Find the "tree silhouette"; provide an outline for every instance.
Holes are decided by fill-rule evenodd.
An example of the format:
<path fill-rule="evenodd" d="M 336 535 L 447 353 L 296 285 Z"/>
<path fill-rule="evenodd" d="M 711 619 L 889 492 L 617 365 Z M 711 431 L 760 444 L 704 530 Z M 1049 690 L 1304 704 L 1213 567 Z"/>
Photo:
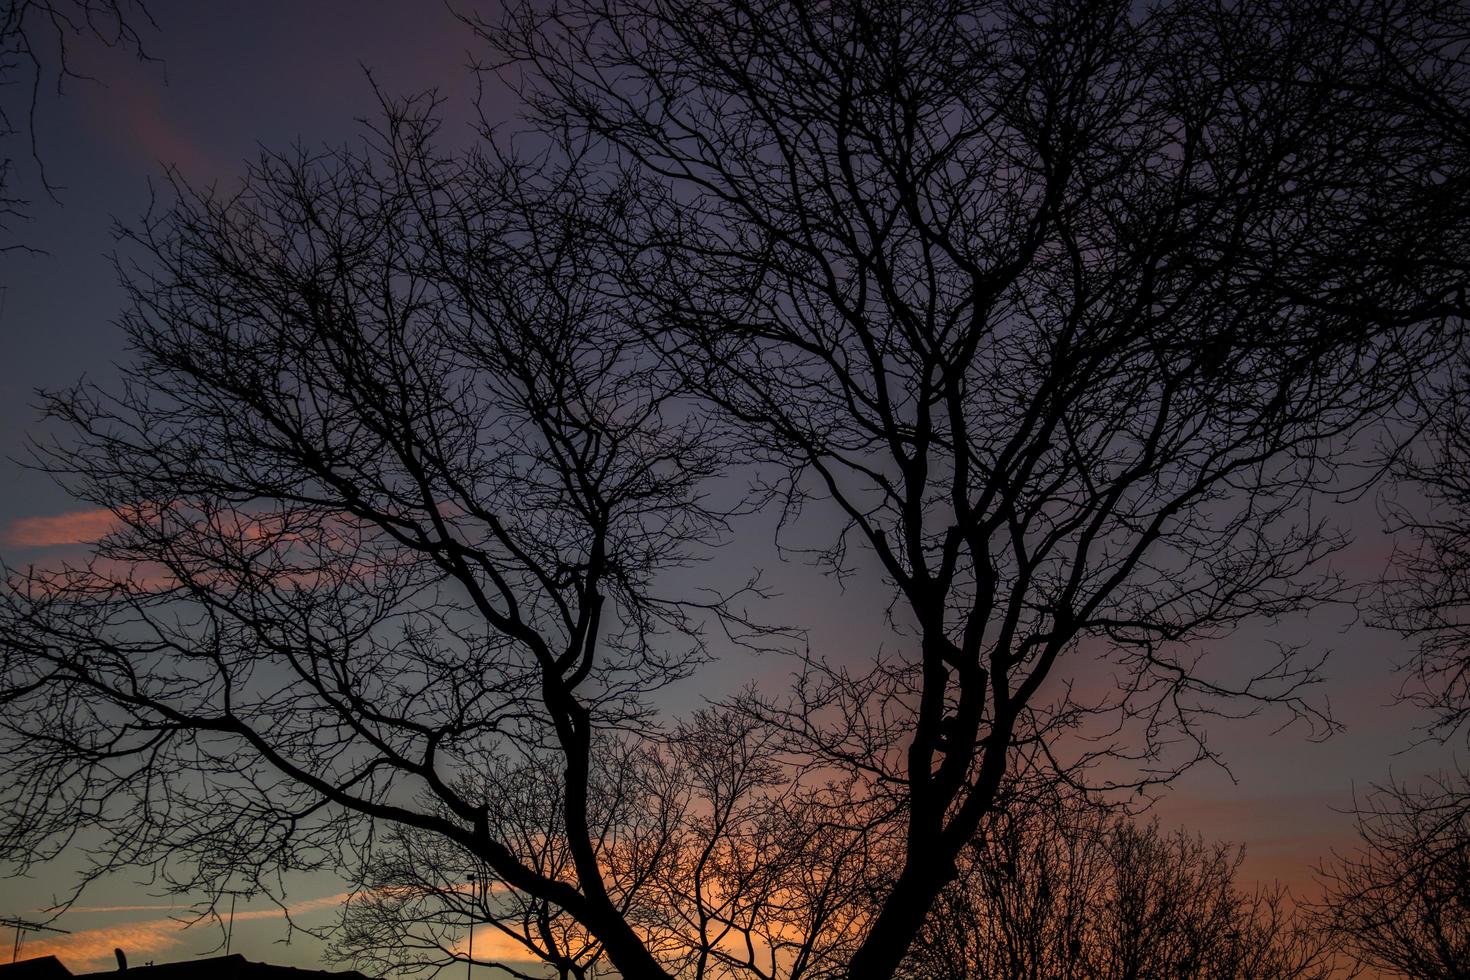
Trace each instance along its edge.
<path fill-rule="evenodd" d="M 662 594 L 657 573 L 679 568 L 720 535 L 724 515 L 700 498 L 727 451 L 601 297 L 599 264 L 580 229 L 618 205 L 569 180 L 530 187 L 515 167 L 488 157 L 448 163 L 429 156 L 423 103 L 397 111 L 366 146 L 326 157 L 266 156 L 236 195 L 212 198 L 181 187 L 174 207 L 133 234 L 149 265 L 128 278 L 133 304 L 123 319 L 136 359 L 116 395 L 85 387 L 48 396 L 49 412 L 74 426 L 80 439 L 42 457 L 81 498 L 112 510 L 118 523 L 85 565 L 15 575 L 5 595 L 5 857 L 30 862 L 101 828 L 112 842 L 94 874 L 120 861 L 160 865 L 168 882 L 218 891 L 233 875 L 262 888 L 272 866 L 348 868 L 375 823 L 404 825 L 445 836 L 513 886 L 564 909 L 593 931 L 629 976 L 658 969 L 626 919 L 629 884 L 607 873 L 605 857 L 632 828 L 616 801 L 595 795 L 601 770 L 651 721 L 647 695 L 688 674 L 703 655 L 691 618 L 718 605 L 710 593 Z M 555 772 L 559 790 L 551 812 L 502 813 L 529 777 Z M 569 872 L 539 861 L 536 833 L 558 838 Z M 509 836 L 505 821 L 541 819 L 538 832 Z"/>
<path fill-rule="evenodd" d="M 1214 752 L 1203 727 L 1211 716 L 1269 708 L 1325 731 L 1332 719 L 1304 696 L 1317 664 L 1290 648 L 1209 668 L 1202 654 L 1243 622 L 1276 618 L 1344 595 L 1324 561 L 1344 540 L 1315 507 L 1373 476 L 1364 442 L 1443 352 L 1442 330 L 1464 312 L 1467 159 L 1436 115 L 1405 95 L 1396 59 L 1436 23 L 1390 3 L 1112 4 L 570 2 L 480 25 L 543 128 L 540 156 L 506 161 L 492 142 L 464 159 L 437 157 L 423 104 L 396 110 L 364 148 L 263 158 L 237 195 L 178 190 L 176 205 L 134 232 L 125 326 L 136 358 L 118 391 L 81 386 L 46 402 L 76 433 L 41 456 L 77 496 L 115 514 L 118 527 L 83 565 L 13 574 L 0 598 L 4 664 L 0 855 L 28 866 L 70 845 L 91 847 L 91 872 L 147 864 L 182 891 L 301 868 L 362 868 L 369 904 L 345 927 L 380 948 L 443 945 L 423 915 L 467 898 L 445 859 L 398 908 L 392 855 L 459 847 L 484 887 L 473 911 L 571 975 L 599 955 L 625 976 L 892 977 L 973 843 L 1028 785 L 1149 789 Z M 804 650 L 790 695 L 754 688 L 678 725 L 659 724 L 657 692 L 697 668 L 711 622 L 747 643 L 764 635 L 684 570 L 723 538 L 734 514 L 765 503 L 781 507 L 783 528 L 841 527 L 814 557 L 831 574 L 855 572 L 857 548 L 879 565 L 898 642 L 869 668 Z M 738 461 L 759 481 L 748 498 L 717 478 Z M 1454 105 L 1459 74 L 1427 89 Z"/>
<path fill-rule="evenodd" d="M 1031 806 L 1008 812 L 962 858 L 961 874 L 942 894 L 919 937 L 901 975 L 928 978 L 984 978 L 990 980 L 1168 977 L 1298 980 L 1343 976 L 1329 940 L 1292 914 L 1289 896 L 1280 887 L 1244 892 L 1234 883 L 1244 851 L 1180 832 L 1164 835 L 1156 821 L 1141 825 L 1103 809 L 1053 797 L 1044 807 Z"/>
<path fill-rule="evenodd" d="M 478 24 L 542 123 L 602 149 L 657 190 L 642 194 L 650 228 L 625 276 L 651 310 L 646 329 L 689 383 L 721 408 L 767 462 L 789 526 L 818 504 L 843 525 L 816 559 L 840 575 L 860 547 L 882 567 L 904 647 L 868 674 L 812 658 L 794 701 L 749 699 L 746 707 L 789 733 L 787 750 L 868 780 L 905 856 L 849 967 L 856 980 L 889 977 L 1016 767 L 1040 766 L 1052 780 L 1080 782 L 1099 757 L 1121 755 L 1142 763 L 1137 783 L 1150 784 L 1211 753 L 1199 721 L 1218 706 L 1274 702 L 1311 717 L 1298 692 L 1316 675 L 1290 652 L 1250 680 L 1240 663 L 1209 673 L 1200 650 L 1248 618 L 1278 616 L 1338 596 L 1333 579 L 1313 574 L 1339 541 L 1312 502 L 1365 476 L 1347 473 L 1371 423 L 1400 406 L 1408 376 L 1443 353 L 1435 328 L 1464 314 L 1463 153 L 1439 109 L 1466 105 L 1455 22 L 1402 3 L 1079 5 L 1052 2 L 813 4 L 566 1 L 546 10 L 525 3 L 502 22 Z M 1111 660 L 1119 686 L 1099 694 L 1068 683 L 1078 660 Z M 1436 75 L 1408 73 L 1436 40 L 1450 55 Z M 1099 741 L 1069 741 L 1079 727 Z"/>
<path fill-rule="evenodd" d="M 1470 736 L 1470 496 L 1470 349 L 1461 329 L 1447 363 L 1424 379 L 1420 396 L 1426 439 L 1395 462 L 1396 489 L 1408 492 L 1387 497 L 1389 529 L 1395 536 L 1393 560 L 1376 603 L 1381 625 L 1395 629 L 1415 646 L 1400 667 L 1404 680 L 1398 699 L 1426 711 L 1425 738 L 1446 743 Z M 1462 976 L 1470 971 L 1470 838 L 1470 779 L 1464 771 L 1427 778 L 1419 789 L 1398 781 L 1374 789 L 1357 815 L 1358 848 L 1335 858 L 1320 869 L 1327 893 L 1319 914 L 1363 963 L 1417 979 Z M 1445 122 L 1464 140 L 1470 116 Z"/>
<path fill-rule="evenodd" d="M 1470 806 L 1465 773 L 1433 779 L 1417 789 L 1399 783 L 1375 790 L 1357 814 L 1358 848 L 1326 863 L 1319 873 L 1327 890 L 1317 914 L 1346 950 L 1367 966 L 1418 980 L 1445 980 L 1470 974 Z"/>
<path fill-rule="evenodd" d="M 620 757 L 603 775 L 599 797 L 620 799 L 624 813 L 639 816 L 620 825 L 626 849 L 611 849 L 604 857 L 610 878 L 640 882 L 624 912 L 670 973 L 679 976 L 839 976 L 879 879 L 891 868 L 892 850 L 833 825 L 830 815 L 845 794 L 793 786 L 783 767 L 766 755 L 773 735 L 728 712 L 704 711 L 671 730 L 667 749 Z M 467 924 L 477 923 L 474 960 L 518 976 L 540 975 L 525 962 L 545 964 L 563 978 L 590 976 L 606 958 L 596 938 L 566 912 L 538 897 L 509 889 L 492 868 L 474 868 L 475 880 L 495 887 L 467 886 L 464 850 L 434 835 L 400 827 L 365 869 L 332 947 L 333 957 L 377 972 L 435 970 L 468 956 Z M 498 837 L 521 840 L 545 874 L 569 872 L 561 834 L 547 834 L 560 790 L 555 772 L 528 773 L 494 810 Z"/>

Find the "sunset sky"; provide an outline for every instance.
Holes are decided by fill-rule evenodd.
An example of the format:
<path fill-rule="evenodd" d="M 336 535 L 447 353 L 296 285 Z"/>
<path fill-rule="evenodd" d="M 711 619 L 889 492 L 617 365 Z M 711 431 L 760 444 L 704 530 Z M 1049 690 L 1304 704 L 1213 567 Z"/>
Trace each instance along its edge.
<path fill-rule="evenodd" d="M 124 351 L 113 320 L 122 299 L 110 263 L 113 224 L 137 221 L 170 165 L 192 184 L 228 186 L 259 147 L 335 144 L 355 137 L 359 119 L 375 112 L 366 68 L 389 95 L 436 88 L 445 99 L 445 143 L 473 140 L 475 80 L 466 67 L 476 40 L 439 4 L 385 0 L 254 0 L 248 3 L 148 0 L 158 26 L 144 35 L 155 62 L 142 64 L 126 53 L 83 44 L 75 51 L 75 67 L 97 81 L 68 80 L 64 98 L 43 95 L 37 121 L 38 147 L 60 202 L 38 199 L 19 235 L 45 253 L 0 255 L 0 409 L 7 423 L 0 430 L 0 555 L 12 567 L 77 554 L 107 529 L 108 517 L 70 499 L 46 477 L 20 467 L 28 433 L 37 435 L 35 389 L 68 385 L 83 376 L 106 385 Z M 1408 779 L 1448 763 L 1449 751 L 1431 745 L 1408 750 L 1425 718 L 1390 702 L 1399 682 L 1390 667 L 1404 652 L 1398 636 L 1370 628 L 1350 609 L 1329 609 L 1305 619 L 1253 630 L 1217 645 L 1216 657 L 1255 657 L 1266 640 L 1308 640 L 1334 651 L 1322 689 L 1346 731 L 1318 744 L 1272 715 L 1215 726 L 1212 741 L 1234 773 L 1204 766 L 1186 775 L 1154 809 L 1162 822 L 1246 845 L 1246 878 L 1288 883 L 1297 894 L 1313 894 L 1311 867 L 1332 848 L 1349 843 L 1352 795 L 1393 774 Z M 21 956 L 55 953 L 74 970 L 107 968 L 119 946 L 135 961 L 184 959 L 216 948 L 221 935 L 206 922 L 185 933 L 176 919 L 188 905 L 126 875 L 116 875 L 97 885 L 56 923 L 73 935 L 26 939 Z M 778 617 L 810 626 L 814 644 L 862 655 L 893 639 L 880 636 L 882 599 L 858 583 L 844 593 L 805 570 L 780 568 L 764 542 L 753 535 L 720 558 L 741 570 L 761 564 L 783 592 Z M 298 933 L 287 946 L 286 918 L 278 907 L 259 899 L 239 904 L 233 948 L 251 958 L 301 966 L 319 966 L 319 943 Z M 1375 499 L 1345 505 L 1340 516 L 1360 537 L 1338 563 L 1352 576 L 1369 578 L 1381 571 L 1388 554 Z M 36 917 L 52 897 L 66 894 L 75 863 L 64 861 L 27 879 L 0 879 L 0 916 Z M 290 882 L 292 914 L 307 926 L 325 924 L 340 904 L 345 882 L 323 875 Z M 753 676 L 779 682 L 784 668 L 732 658 L 675 695 L 689 705 Z M 509 118 L 509 97 L 489 87 L 489 113 Z"/>

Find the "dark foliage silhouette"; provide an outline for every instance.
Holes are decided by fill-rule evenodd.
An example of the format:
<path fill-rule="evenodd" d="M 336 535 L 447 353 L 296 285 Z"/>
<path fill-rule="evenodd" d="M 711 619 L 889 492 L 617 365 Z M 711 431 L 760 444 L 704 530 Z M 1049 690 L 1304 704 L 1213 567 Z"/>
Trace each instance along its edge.
<path fill-rule="evenodd" d="M 1417 6 L 1381 2 L 1200 4 L 598 2 L 571 0 L 476 23 L 541 127 L 542 156 L 506 161 L 491 141 L 466 159 L 437 157 L 425 106 L 399 107 L 363 149 L 266 158 L 228 198 L 180 188 L 172 209 L 133 232 L 126 327 L 135 359 L 122 388 L 54 393 L 47 408 L 76 433 L 41 456 L 79 498 L 111 511 L 118 525 L 84 565 L 12 574 L 0 601 L 4 662 L 0 856 L 28 865 L 71 845 L 92 847 L 94 871 L 144 864 L 180 890 L 241 880 L 265 889 L 280 869 L 360 868 L 367 903 L 344 923 L 342 943 L 400 965 L 443 954 L 445 914 L 462 907 L 568 976 L 600 957 L 625 976 L 893 977 L 972 845 L 1009 812 L 1014 786 L 1147 791 L 1215 752 L 1205 729 L 1212 716 L 1267 710 L 1323 734 L 1334 722 L 1310 695 L 1317 655 L 1289 648 L 1204 658 L 1242 623 L 1284 616 L 1346 595 L 1324 561 L 1346 540 L 1316 506 L 1376 474 L 1367 438 L 1399 414 L 1465 309 L 1470 158 L 1441 120 L 1464 94 L 1458 65 L 1402 83 L 1439 23 Z M 739 511 L 778 506 L 785 545 L 838 529 L 808 556 L 828 574 L 876 574 L 890 593 L 893 634 L 876 663 L 801 650 L 791 693 L 753 689 L 682 723 L 659 719 L 658 692 L 699 666 L 707 627 L 749 644 L 785 639 L 744 621 L 686 569 L 726 535 Z M 749 496 L 721 477 L 736 462 L 758 480 Z"/>

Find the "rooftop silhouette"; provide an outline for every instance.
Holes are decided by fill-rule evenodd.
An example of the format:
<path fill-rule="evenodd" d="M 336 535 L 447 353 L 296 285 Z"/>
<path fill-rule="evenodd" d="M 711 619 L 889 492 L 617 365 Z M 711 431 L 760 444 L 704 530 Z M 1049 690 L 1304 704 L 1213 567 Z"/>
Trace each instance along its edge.
<path fill-rule="evenodd" d="M 95 978 L 127 976 L 131 980 L 190 980 L 207 977 L 211 980 L 361 980 L 370 980 L 359 971 L 326 971 L 305 969 L 251 961 L 238 953 L 224 956 L 120 968 L 115 970 L 74 974 L 53 955 L 32 958 L 0 966 L 0 980 L 64 980 L 68 978 Z"/>

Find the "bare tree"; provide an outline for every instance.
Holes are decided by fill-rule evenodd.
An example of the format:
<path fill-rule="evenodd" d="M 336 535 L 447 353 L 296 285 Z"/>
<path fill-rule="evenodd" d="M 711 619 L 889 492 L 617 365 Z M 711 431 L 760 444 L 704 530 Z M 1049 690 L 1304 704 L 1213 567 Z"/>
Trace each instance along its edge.
<path fill-rule="evenodd" d="M 719 540 L 725 515 L 702 495 L 727 450 L 623 323 L 627 308 L 602 302 L 601 265 L 582 227 L 614 221 L 619 194 L 545 172 L 533 187 L 517 165 L 485 156 L 451 162 L 431 155 L 427 107 L 402 106 L 361 149 L 263 158 L 237 194 L 213 198 L 179 186 L 176 204 L 131 235 L 143 262 L 127 275 L 133 303 L 122 319 L 136 359 L 117 393 L 84 386 L 47 397 L 51 416 L 73 425 L 77 438 L 40 457 L 82 499 L 112 511 L 117 524 L 84 565 L 12 574 L 4 595 L 2 856 L 25 867 L 85 840 L 102 840 L 88 877 L 126 863 L 155 867 L 170 886 L 216 894 L 234 878 L 269 891 L 276 869 L 352 868 L 377 826 L 405 825 L 449 840 L 507 884 L 576 918 L 629 977 L 662 972 L 632 924 L 637 880 L 619 879 L 612 853 L 640 834 L 623 809 L 596 795 L 599 769 L 616 757 L 620 740 L 658 737 L 648 695 L 689 673 L 704 656 L 696 624 L 719 600 L 669 576 Z"/>
<path fill-rule="evenodd" d="M 1179 832 L 1164 835 L 1156 820 L 1142 826 L 1103 808 L 1055 798 L 1044 806 L 1019 807 L 996 820 L 997 825 L 962 856 L 962 873 L 943 893 L 914 946 L 903 973 L 914 977 L 998 980 L 1167 977 L 1297 980 L 1342 976 L 1328 939 L 1294 914 L 1290 898 L 1280 886 L 1244 892 L 1235 884 L 1244 850 Z"/>
<path fill-rule="evenodd" d="M 141 0 L 11 0 L 0 11 L 0 148 L 0 230 L 8 230 L 9 221 L 24 214 L 25 203 L 15 186 L 15 161 L 9 150 L 23 140 L 46 193 L 54 193 L 42 164 L 35 131 L 36 112 L 43 89 L 53 84 L 59 94 L 66 81 L 81 78 L 74 64 L 74 45 L 80 40 L 94 41 L 110 47 L 121 47 L 147 59 L 140 28 L 153 26 L 153 20 Z M 17 246 L 0 244 L 0 251 Z"/>
<path fill-rule="evenodd" d="M 1321 563 L 1343 540 L 1315 508 L 1372 475 L 1356 442 L 1399 406 L 1464 305 L 1467 161 L 1431 115 L 1383 85 L 1384 51 L 1361 41 L 1368 3 L 1098 4 L 571 2 L 481 28 L 516 65 L 552 150 L 522 166 L 485 149 L 463 161 L 435 157 L 426 116 L 400 112 L 365 150 L 266 158 L 229 199 L 191 193 L 136 233 L 127 328 L 137 360 L 119 392 L 80 387 L 48 401 L 77 434 L 43 459 L 81 498 L 113 512 L 119 525 L 83 566 L 15 573 L 2 595 L 0 854 L 29 866 L 69 845 L 95 844 L 93 873 L 144 864 L 180 890 L 299 868 L 366 866 L 363 936 L 444 948 L 433 917 L 458 901 L 567 974 L 602 956 L 624 976 L 892 977 L 972 843 L 1023 785 L 1157 786 L 1212 751 L 1208 718 L 1272 707 L 1325 731 L 1332 719 L 1303 695 L 1317 664 L 1289 649 L 1207 671 L 1202 650 L 1238 626 L 1340 598 L 1343 586 Z M 710 480 L 747 457 L 791 526 L 811 503 L 831 503 L 842 528 L 815 556 L 832 573 L 852 571 L 849 546 L 866 548 L 890 586 L 899 647 L 868 669 L 807 652 L 791 696 L 752 690 L 680 726 L 659 724 L 655 694 L 698 666 L 707 617 L 747 630 L 681 570 L 722 538 L 731 510 Z M 371 861 L 375 832 L 395 837 L 378 855 L 434 855 L 446 840 L 487 875 L 470 894 L 436 858 L 398 907 L 399 869 Z"/>
<path fill-rule="evenodd" d="M 1318 913 L 1346 950 L 1370 968 L 1420 980 L 1448 980 L 1470 974 L 1470 805 L 1470 781 L 1463 772 L 1427 781 L 1420 789 L 1397 783 L 1375 790 L 1357 814 L 1358 848 L 1329 862 L 1319 871 L 1327 891 Z"/>
<path fill-rule="evenodd" d="M 625 275 L 669 361 L 743 431 L 766 463 L 789 528 L 817 502 L 842 525 L 815 559 L 840 576 L 859 547 L 883 569 L 904 645 L 870 672 L 812 657 L 795 699 L 747 698 L 744 708 L 786 731 L 788 751 L 865 779 L 905 853 L 848 966 L 856 980 L 890 977 L 1000 795 L 1019 753 L 1071 783 L 1104 755 L 1138 761 L 1137 786 L 1153 785 L 1212 753 L 1203 723 L 1210 713 L 1279 705 L 1325 730 L 1332 723 L 1300 698 L 1316 667 L 1287 650 L 1260 671 L 1236 662 L 1209 672 L 1200 655 L 1244 620 L 1281 616 L 1343 595 L 1321 561 L 1341 543 L 1317 503 L 1358 484 L 1369 427 L 1402 405 L 1408 379 L 1443 353 L 1441 327 L 1465 314 L 1467 158 L 1439 115 L 1404 94 L 1403 72 L 1435 37 L 1453 54 L 1454 38 L 1407 2 L 1082 4 L 1059 2 L 823 3 L 569 0 L 520 6 L 502 21 L 477 23 L 542 123 L 598 147 L 658 190 L 642 194 L 649 224 Z M 1436 106 L 1464 107 L 1464 62 L 1453 57 L 1427 82 Z M 1084 690 L 1071 684 L 1079 661 L 1110 659 L 1117 688 Z"/>

